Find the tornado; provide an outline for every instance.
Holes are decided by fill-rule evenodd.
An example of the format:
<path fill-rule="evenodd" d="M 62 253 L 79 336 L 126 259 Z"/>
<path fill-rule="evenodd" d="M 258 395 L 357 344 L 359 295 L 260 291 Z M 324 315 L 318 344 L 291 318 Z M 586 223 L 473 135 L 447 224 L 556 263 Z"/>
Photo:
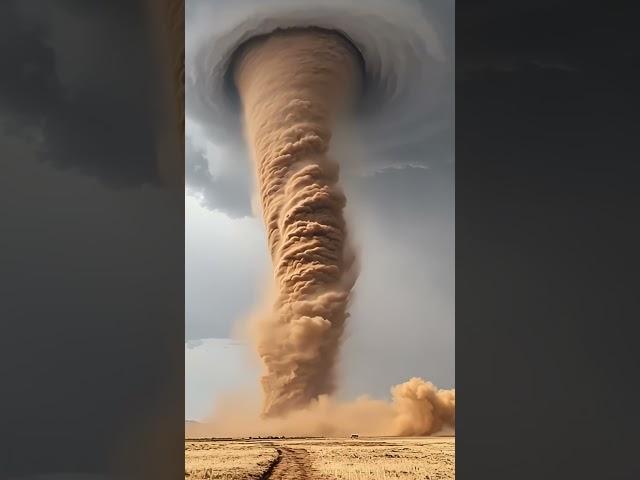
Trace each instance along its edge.
<path fill-rule="evenodd" d="M 343 212 L 347 200 L 339 184 L 339 164 L 328 156 L 333 123 L 346 112 L 359 88 L 360 68 L 356 52 L 347 40 L 336 33 L 317 29 L 294 29 L 279 31 L 251 41 L 242 50 L 234 69 L 234 77 L 242 103 L 245 133 L 256 168 L 258 189 L 277 290 L 272 309 L 257 321 L 257 349 L 265 368 L 262 384 L 265 395 L 263 409 L 265 415 L 280 415 L 306 406 L 311 400 L 334 391 L 336 359 L 345 323 L 350 292 L 355 280 L 354 256 L 347 243 L 347 230 Z"/>
<path fill-rule="evenodd" d="M 346 197 L 339 183 L 339 173 L 366 161 L 366 171 L 414 165 L 406 150 L 422 151 L 425 144 L 446 130 L 453 99 L 442 95 L 444 85 L 451 81 L 452 42 L 441 42 L 440 0 L 362 0 L 354 3 L 341 0 L 239 0 L 231 1 L 190 0 L 185 11 L 191 25 L 186 34 L 185 104 L 190 121 L 199 126 L 220 153 L 220 165 L 248 161 L 253 166 L 258 207 L 263 218 L 272 265 L 273 292 L 250 322 L 257 352 L 263 367 L 260 415 L 245 395 L 234 396 L 211 420 L 212 432 L 281 432 L 289 434 L 347 434 L 347 429 L 386 435 L 428 435 L 445 428 L 455 428 L 455 390 L 442 390 L 418 377 L 392 387 L 390 401 L 363 399 L 345 403 L 336 400 L 340 352 L 358 263 L 345 220 Z M 360 149 L 332 149 L 332 133 L 336 139 L 363 145 L 364 159 L 350 153 Z M 224 180 L 222 167 L 218 181 Z M 343 151 L 337 159 L 331 154 Z"/>

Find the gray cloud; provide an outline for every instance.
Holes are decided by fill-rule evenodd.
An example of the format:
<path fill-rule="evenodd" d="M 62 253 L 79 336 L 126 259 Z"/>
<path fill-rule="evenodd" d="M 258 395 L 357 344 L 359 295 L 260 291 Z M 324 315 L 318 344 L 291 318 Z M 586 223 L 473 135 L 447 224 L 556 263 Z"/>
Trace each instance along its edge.
<path fill-rule="evenodd" d="M 27 0 L 3 2 L 3 10 L 0 16 L 0 53 L 4 65 L 0 88 L 0 107 L 6 135 L 19 136 L 32 143 L 38 153 L 38 158 L 64 170 L 69 169 L 97 178 L 112 187 L 132 186 L 153 181 L 156 177 L 152 105 L 145 100 L 153 86 L 151 67 L 145 48 L 149 48 L 142 13 L 132 16 L 132 6 L 118 2 L 39 2 Z M 116 37 L 112 33 L 116 25 L 119 33 Z M 104 51 L 111 57 L 95 54 Z"/>
<path fill-rule="evenodd" d="M 377 62 L 375 53 L 380 47 L 382 71 L 378 87 L 395 91 L 393 104 L 382 106 L 385 115 L 362 114 L 341 131 L 333 132 L 332 149 L 345 175 L 370 175 L 388 168 L 447 165 L 453 161 L 454 94 L 453 89 L 453 3 L 429 0 L 398 2 L 403 4 L 393 8 L 383 1 L 370 0 L 359 5 L 346 5 L 336 0 L 318 0 L 314 5 L 323 21 L 342 25 L 371 49 L 372 61 Z M 187 187 L 207 208 L 224 212 L 233 218 L 251 214 L 252 171 L 243 143 L 237 105 L 228 105 L 221 91 L 222 67 L 230 48 L 246 33 L 243 29 L 266 28 L 287 18 L 294 23 L 301 18 L 313 18 L 313 11 L 300 7 L 301 2 L 294 0 L 219 2 L 213 10 L 209 1 L 193 1 L 187 3 L 186 16 L 187 27 L 186 58 L 187 83 L 186 93 L 187 136 L 192 136 L 193 145 L 187 148 Z M 213 62 L 216 68 L 207 75 L 199 75 L 203 62 Z M 382 23 L 375 36 L 370 36 L 369 21 Z M 218 149 L 215 158 L 204 153 L 207 142 Z M 249 18 L 264 18 L 266 23 L 258 28 Z M 404 20 L 412 30 L 407 32 L 396 30 Z M 373 19 L 366 15 L 364 24 L 359 17 L 367 11 L 373 14 Z M 211 98 L 211 89 L 207 86 L 214 86 L 220 95 Z M 424 62 L 414 61 L 419 53 Z"/>
<path fill-rule="evenodd" d="M 185 278 L 185 334 L 187 340 L 215 337 L 229 337 L 232 333 L 234 324 L 248 315 L 260 299 L 262 281 L 266 278 L 268 267 L 268 258 L 263 230 L 259 221 L 254 218 L 233 219 L 220 212 L 208 210 L 191 197 L 186 198 L 185 250 L 184 266 Z"/>
<path fill-rule="evenodd" d="M 217 174 L 212 173 L 210 165 L 203 148 L 195 146 L 192 136 L 187 135 L 185 143 L 185 178 L 187 193 L 197 198 L 203 206 L 209 209 L 222 211 L 232 218 L 239 218 L 252 215 L 251 206 L 251 177 L 250 173 L 238 165 L 237 168 L 227 170 Z M 241 154 L 236 153 L 238 158 Z"/>
<path fill-rule="evenodd" d="M 387 395 L 388 385 L 408 375 L 426 376 L 439 386 L 455 386 L 455 368 L 453 356 L 455 349 L 455 205 L 454 168 L 452 164 L 447 167 L 390 169 L 366 178 L 353 178 L 349 183 L 349 210 L 354 237 L 361 249 L 362 269 L 355 291 L 347 335 L 347 346 L 343 350 L 344 394 L 351 396 L 366 392 L 381 396 Z"/>
<path fill-rule="evenodd" d="M 185 345 L 187 349 L 193 349 L 198 347 L 204 344 L 204 340 L 202 339 L 193 339 L 185 342 Z"/>

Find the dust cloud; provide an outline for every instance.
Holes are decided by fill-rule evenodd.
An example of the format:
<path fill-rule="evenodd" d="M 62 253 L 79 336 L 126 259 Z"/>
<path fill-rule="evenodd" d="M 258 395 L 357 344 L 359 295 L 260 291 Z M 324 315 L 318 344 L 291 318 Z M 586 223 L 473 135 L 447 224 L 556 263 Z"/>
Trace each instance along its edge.
<path fill-rule="evenodd" d="M 203 437 L 290 436 L 310 436 L 343 437 L 355 433 L 365 436 L 419 436 L 448 431 L 452 433 L 455 428 L 455 390 L 443 390 L 420 378 L 415 377 L 391 389 L 391 402 L 373 399 L 364 396 L 349 402 L 342 402 L 323 394 L 303 408 L 279 417 L 265 417 L 260 415 L 260 408 L 255 395 L 238 393 L 223 398 L 213 417 L 202 423 L 187 426 L 186 436 L 190 438 Z"/>

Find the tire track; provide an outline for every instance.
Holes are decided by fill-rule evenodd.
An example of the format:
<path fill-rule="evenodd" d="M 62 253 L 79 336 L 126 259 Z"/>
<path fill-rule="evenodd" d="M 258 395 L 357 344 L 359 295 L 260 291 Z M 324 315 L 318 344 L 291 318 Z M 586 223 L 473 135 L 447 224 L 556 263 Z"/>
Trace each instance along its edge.
<path fill-rule="evenodd" d="M 280 448 L 276 448 L 277 452 L 277 457 L 272 461 L 268 467 L 257 480 L 267 480 L 272 477 L 271 476 L 274 469 L 277 466 L 281 460 L 282 456 L 282 451 Z"/>
<path fill-rule="evenodd" d="M 282 447 L 277 449 L 278 456 L 260 478 L 259 480 L 314 480 L 317 478 L 313 475 L 309 453 L 304 449 L 297 449 Z"/>

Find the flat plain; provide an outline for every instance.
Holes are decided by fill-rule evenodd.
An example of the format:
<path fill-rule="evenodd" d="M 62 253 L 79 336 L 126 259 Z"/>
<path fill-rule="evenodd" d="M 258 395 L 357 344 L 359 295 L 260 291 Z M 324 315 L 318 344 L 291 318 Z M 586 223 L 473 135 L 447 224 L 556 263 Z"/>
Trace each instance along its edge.
<path fill-rule="evenodd" d="M 237 439 L 185 439 L 185 479 L 194 480 L 206 479 L 235 480 L 245 479 L 266 480 L 384 480 L 392 479 L 409 480 L 438 480 L 455 478 L 455 437 L 434 436 L 430 437 L 370 437 L 354 439 L 346 438 Z"/>

